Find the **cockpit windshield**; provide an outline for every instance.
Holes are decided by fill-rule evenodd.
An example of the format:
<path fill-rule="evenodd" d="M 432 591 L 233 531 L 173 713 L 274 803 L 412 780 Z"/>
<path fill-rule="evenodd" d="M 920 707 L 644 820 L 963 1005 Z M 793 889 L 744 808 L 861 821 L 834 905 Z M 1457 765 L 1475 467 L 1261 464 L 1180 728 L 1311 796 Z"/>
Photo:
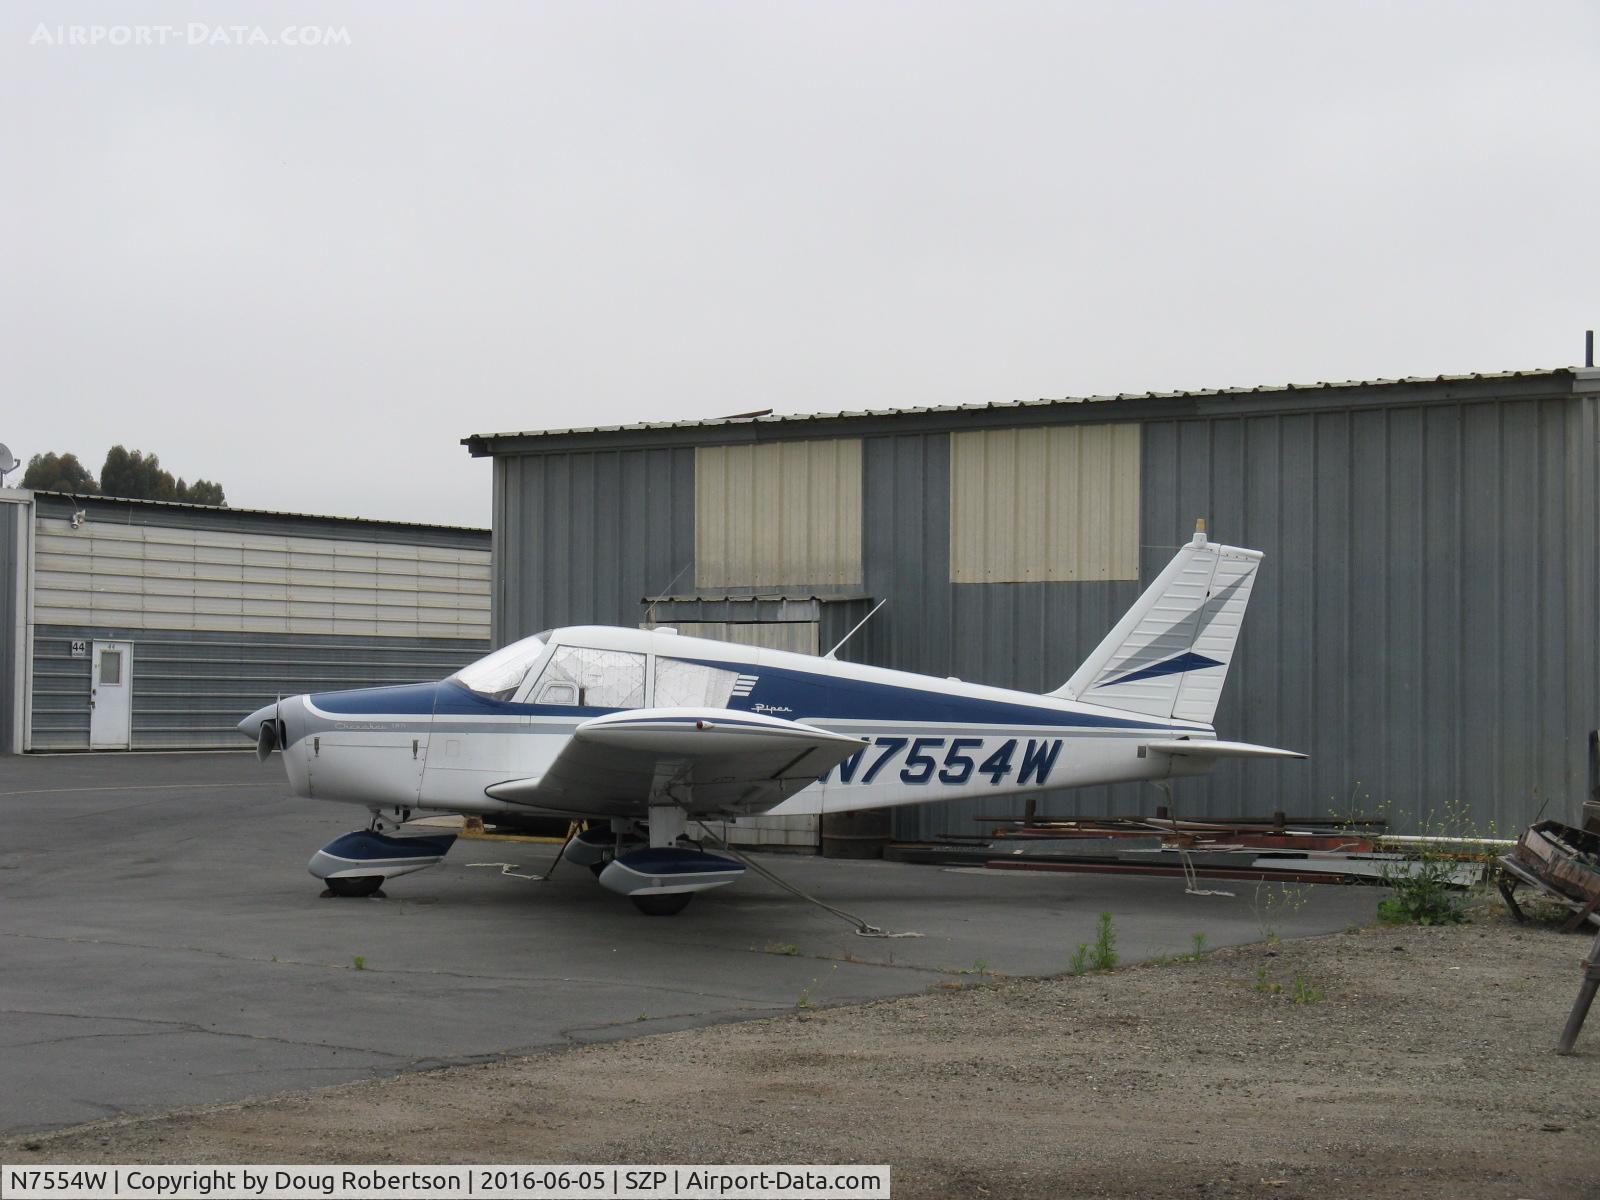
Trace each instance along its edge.
<path fill-rule="evenodd" d="M 541 637 L 534 636 L 512 643 L 465 667 L 450 678 L 477 694 L 496 700 L 508 700 L 513 697 L 529 671 L 544 656 L 545 644 Z"/>

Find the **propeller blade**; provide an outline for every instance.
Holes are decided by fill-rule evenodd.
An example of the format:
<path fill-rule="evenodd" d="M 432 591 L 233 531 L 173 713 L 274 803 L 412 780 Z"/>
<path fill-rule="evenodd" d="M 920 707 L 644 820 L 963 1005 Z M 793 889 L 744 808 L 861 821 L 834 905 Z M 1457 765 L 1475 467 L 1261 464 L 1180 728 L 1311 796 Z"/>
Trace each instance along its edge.
<path fill-rule="evenodd" d="M 279 748 L 278 743 L 278 721 L 274 720 L 265 720 L 260 723 L 256 748 L 256 757 L 262 762 L 266 761 L 274 750 Z"/>

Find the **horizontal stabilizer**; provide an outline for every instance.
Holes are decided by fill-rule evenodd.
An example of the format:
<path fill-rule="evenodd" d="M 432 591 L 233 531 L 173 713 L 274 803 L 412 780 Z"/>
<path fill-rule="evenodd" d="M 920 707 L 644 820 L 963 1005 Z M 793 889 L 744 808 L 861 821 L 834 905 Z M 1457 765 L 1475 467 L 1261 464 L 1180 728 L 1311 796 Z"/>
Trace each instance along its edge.
<path fill-rule="evenodd" d="M 1194 740 L 1168 740 L 1146 743 L 1140 748 L 1147 752 L 1206 759 L 1231 758 L 1262 758 L 1305 759 L 1309 756 L 1301 752 L 1242 742 L 1200 739 Z"/>

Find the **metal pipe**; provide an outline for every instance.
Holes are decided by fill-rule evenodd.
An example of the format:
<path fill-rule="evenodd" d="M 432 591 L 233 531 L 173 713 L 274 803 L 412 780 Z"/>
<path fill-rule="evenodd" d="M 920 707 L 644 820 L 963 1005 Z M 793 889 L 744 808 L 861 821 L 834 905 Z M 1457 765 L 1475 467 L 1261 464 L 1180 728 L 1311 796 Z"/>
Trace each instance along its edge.
<path fill-rule="evenodd" d="M 1600 730 L 1591 730 L 1589 736 L 1589 799 L 1593 802 L 1600 802 Z"/>

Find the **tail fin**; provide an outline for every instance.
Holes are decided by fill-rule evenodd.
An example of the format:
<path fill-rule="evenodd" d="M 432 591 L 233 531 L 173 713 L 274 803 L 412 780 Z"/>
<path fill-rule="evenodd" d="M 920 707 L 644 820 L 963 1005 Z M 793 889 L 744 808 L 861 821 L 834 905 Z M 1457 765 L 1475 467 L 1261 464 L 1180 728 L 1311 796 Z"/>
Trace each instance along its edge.
<path fill-rule="evenodd" d="M 1202 525 L 1068 682 L 1052 695 L 1159 716 L 1208 724 L 1212 722 L 1243 619 L 1261 552 L 1208 543 Z"/>

